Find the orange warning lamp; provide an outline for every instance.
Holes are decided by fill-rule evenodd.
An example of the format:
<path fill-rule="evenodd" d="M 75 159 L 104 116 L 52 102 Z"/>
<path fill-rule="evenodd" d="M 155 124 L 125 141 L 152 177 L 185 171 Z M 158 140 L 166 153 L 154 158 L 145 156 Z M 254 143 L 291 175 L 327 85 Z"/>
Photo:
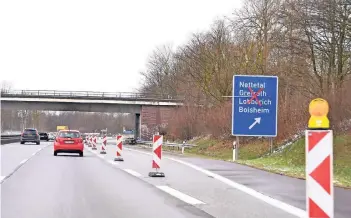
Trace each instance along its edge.
<path fill-rule="evenodd" d="M 309 105 L 309 112 L 311 116 L 308 123 L 308 128 L 311 129 L 329 129 L 330 127 L 329 120 L 327 116 L 329 111 L 329 105 L 327 101 L 321 98 L 316 98 L 311 101 Z"/>

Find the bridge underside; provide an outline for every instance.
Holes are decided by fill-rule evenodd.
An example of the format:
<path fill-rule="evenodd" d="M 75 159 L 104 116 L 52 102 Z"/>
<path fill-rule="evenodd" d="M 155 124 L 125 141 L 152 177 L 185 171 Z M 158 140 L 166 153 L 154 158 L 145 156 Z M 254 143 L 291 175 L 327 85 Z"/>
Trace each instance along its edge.
<path fill-rule="evenodd" d="M 36 102 L 32 101 L 28 102 L 18 101 L 5 101 L 1 100 L 1 108 L 7 110 L 32 110 L 55 111 L 69 111 L 92 112 L 120 113 L 128 113 L 135 114 L 135 137 L 144 140 L 151 140 L 153 134 L 160 131 L 161 129 L 165 127 L 170 119 L 171 112 L 174 107 L 170 106 L 148 106 L 127 104 L 95 103 L 83 103 L 61 102 Z"/>
<path fill-rule="evenodd" d="M 93 112 L 97 112 L 120 113 L 141 113 L 141 105 L 126 105 L 118 104 L 96 103 L 78 103 L 64 102 L 66 103 L 58 102 L 24 102 L 14 101 L 12 102 L 2 101 L 1 108 L 8 110 L 15 110 L 13 109 L 22 110 L 33 110 L 56 111 L 70 111 Z"/>

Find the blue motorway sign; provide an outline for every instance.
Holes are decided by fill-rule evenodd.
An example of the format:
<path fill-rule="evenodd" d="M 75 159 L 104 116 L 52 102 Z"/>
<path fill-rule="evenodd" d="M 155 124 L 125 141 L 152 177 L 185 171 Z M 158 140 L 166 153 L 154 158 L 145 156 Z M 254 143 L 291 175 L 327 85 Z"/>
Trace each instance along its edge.
<path fill-rule="evenodd" d="M 233 80 L 232 119 L 232 135 L 239 136 L 262 136 L 273 137 L 277 135 L 278 89 L 278 77 L 274 76 L 264 76 L 234 75 Z"/>

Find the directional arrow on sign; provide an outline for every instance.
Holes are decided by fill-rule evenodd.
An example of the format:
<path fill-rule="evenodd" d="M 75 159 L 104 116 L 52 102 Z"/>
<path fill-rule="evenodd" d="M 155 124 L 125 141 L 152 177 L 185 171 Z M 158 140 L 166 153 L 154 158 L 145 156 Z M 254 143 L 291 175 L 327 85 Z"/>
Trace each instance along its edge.
<path fill-rule="evenodd" d="M 261 118 L 262 117 L 258 117 L 257 119 L 256 117 L 254 123 L 251 124 L 249 128 L 250 129 L 252 129 L 256 124 L 260 124 Z"/>

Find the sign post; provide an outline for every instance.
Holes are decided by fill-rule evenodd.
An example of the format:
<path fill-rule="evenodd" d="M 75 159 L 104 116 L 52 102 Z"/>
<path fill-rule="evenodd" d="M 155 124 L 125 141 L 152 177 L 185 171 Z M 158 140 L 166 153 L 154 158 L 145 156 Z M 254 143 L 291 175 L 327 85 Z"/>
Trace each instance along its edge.
<path fill-rule="evenodd" d="M 239 137 L 240 136 L 252 136 L 275 137 L 277 136 L 277 126 L 278 104 L 278 77 L 274 76 L 265 76 L 243 75 L 233 75 L 232 116 L 232 135 Z M 238 153 L 239 144 L 236 147 L 236 153 Z"/>

